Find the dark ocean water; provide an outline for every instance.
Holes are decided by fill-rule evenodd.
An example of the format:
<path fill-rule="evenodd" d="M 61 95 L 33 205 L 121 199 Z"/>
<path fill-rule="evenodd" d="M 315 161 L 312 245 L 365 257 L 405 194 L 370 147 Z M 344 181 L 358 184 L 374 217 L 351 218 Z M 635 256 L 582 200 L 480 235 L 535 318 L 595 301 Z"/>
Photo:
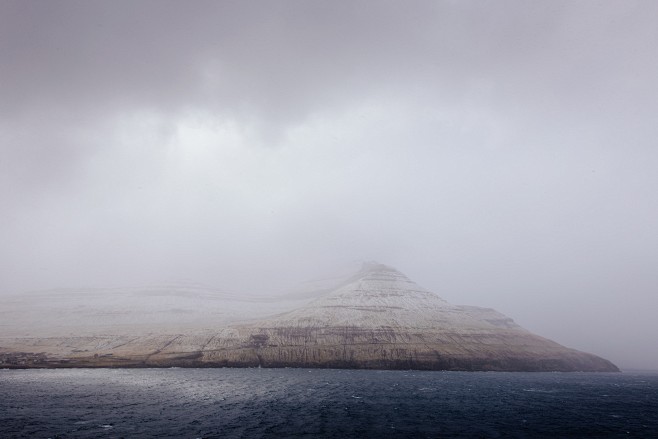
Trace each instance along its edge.
<path fill-rule="evenodd" d="M 658 374 L 623 373 L 618 374 L 562 373 L 494 373 L 275 369 L 146 369 L 100 370 L 79 369 L 75 370 L 0 370 L 0 438 L 140 438 L 145 437 L 202 438 L 347 438 L 535 437 L 558 438 L 623 437 L 658 437 Z"/>

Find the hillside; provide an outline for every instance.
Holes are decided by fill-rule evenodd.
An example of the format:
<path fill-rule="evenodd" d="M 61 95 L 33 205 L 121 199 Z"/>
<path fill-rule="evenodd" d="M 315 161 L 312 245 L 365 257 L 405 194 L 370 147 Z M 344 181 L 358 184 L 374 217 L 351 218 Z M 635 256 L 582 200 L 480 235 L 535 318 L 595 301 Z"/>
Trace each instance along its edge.
<path fill-rule="evenodd" d="M 293 295 L 277 301 L 270 299 L 245 299 L 223 294 L 188 289 L 186 295 L 181 292 L 138 294 L 132 308 L 127 307 L 113 319 L 124 322 L 113 327 L 108 323 L 88 324 L 77 334 L 69 323 L 67 335 L 60 332 L 47 337 L 43 332 L 43 325 L 32 335 L 26 333 L 0 338 L 0 359 L 3 367 L 138 367 L 192 366 L 203 367 L 317 367 L 448 370 L 555 371 L 618 371 L 615 365 L 597 356 L 570 349 L 525 330 L 508 317 L 491 309 L 450 304 L 434 293 L 424 289 L 393 268 L 379 264 L 367 264 L 361 271 L 334 288 L 309 294 Z M 133 307 L 138 302 L 150 310 L 160 309 L 144 323 L 137 317 L 150 315 Z M 158 294 L 175 302 L 164 307 L 161 299 L 157 306 L 143 301 L 145 296 L 155 301 Z"/>

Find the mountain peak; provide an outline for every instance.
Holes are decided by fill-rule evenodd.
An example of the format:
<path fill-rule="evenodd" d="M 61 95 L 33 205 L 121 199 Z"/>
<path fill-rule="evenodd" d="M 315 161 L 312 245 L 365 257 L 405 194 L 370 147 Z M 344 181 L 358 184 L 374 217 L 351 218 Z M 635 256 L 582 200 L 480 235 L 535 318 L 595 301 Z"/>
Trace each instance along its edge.
<path fill-rule="evenodd" d="M 360 271 L 346 282 L 339 286 L 334 290 L 334 294 L 342 295 L 344 293 L 366 293 L 371 296 L 374 294 L 397 295 L 399 296 L 419 293 L 424 296 L 428 294 L 438 299 L 437 295 L 428 291 L 411 280 L 406 275 L 391 266 L 371 261 L 364 263 Z"/>
<path fill-rule="evenodd" d="M 413 285 L 413 290 L 422 289 L 408 278 L 406 275 L 395 268 L 375 261 L 363 262 L 361 269 L 354 275 L 350 278 L 346 284 L 354 281 L 367 279 L 374 280 L 393 282 L 399 281 Z"/>
<path fill-rule="evenodd" d="M 449 304 L 434 293 L 419 286 L 396 269 L 378 262 L 366 262 L 359 272 L 339 285 L 298 303 L 297 307 L 263 317 L 250 314 L 257 319 L 195 326 L 171 333 L 111 334 L 100 336 L 60 337 L 4 339 L 0 352 L 0 363 L 14 367 L 218 366 L 316 367 L 454 370 L 559 371 L 618 371 L 615 365 L 599 357 L 570 349 L 533 334 L 514 323 L 512 319 L 492 309 Z M 217 322 L 218 311 L 235 313 L 247 309 L 242 302 L 237 308 L 227 295 L 199 294 L 185 287 L 183 295 L 158 297 L 157 303 L 165 303 L 174 316 L 190 314 L 198 325 L 208 308 L 213 322 Z M 180 306 L 192 300 L 197 309 Z M 145 317 L 157 310 L 151 303 Z M 275 302 L 268 302 L 268 309 L 274 313 Z M 258 301 L 246 303 L 251 310 Z M 94 319 L 99 315 L 86 312 Z"/>
<path fill-rule="evenodd" d="M 364 261 L 361 268 L 360 272 L 383 271 L 398 271 L 394 268 L 386 265 L 373 260 L 369 261 Z"/>

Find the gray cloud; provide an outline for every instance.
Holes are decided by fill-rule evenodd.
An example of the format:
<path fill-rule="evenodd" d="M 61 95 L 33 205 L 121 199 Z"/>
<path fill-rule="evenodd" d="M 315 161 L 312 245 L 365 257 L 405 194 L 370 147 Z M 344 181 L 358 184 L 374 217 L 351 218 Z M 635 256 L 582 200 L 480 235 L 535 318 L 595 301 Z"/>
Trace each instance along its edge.
<path fill-rule="evenodd" d="M 78 284 L 107 285 L 157 281 L 167 277 L 189 277 L 237 291 L 273 291 L 364 258 L 391 264 L 452 302 L 492 306 L 516 318 L 522 325 L 567 344 L 607 356 L 623 365 L 658 367 L 658 357 L 643 348 L 653 342 L 658 260 L 656 115 L 658 111 L 658 32 L 652 22 L 658 8 L 653 2 L 294 2 L 19 2 L 0 4 L 0 200 L 2 208 L 0 288 L 6 292 Z"/>

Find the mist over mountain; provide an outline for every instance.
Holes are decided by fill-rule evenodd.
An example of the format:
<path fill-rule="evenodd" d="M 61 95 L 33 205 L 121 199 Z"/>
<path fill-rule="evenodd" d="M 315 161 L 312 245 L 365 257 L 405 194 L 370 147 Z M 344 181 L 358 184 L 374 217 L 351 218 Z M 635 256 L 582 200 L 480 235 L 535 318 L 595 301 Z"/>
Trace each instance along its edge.
<path fill-rule="evenodd" d="M 353 261 L 383 260 L 449 302 L 495 308 L 532 332 L 586 352 L 595 352 L 623 367 L 658 369 L 658 350 L 646 348 L 656 344 L 658 290 L 658 147 L 658 50 L 658 3 L 649 1 L 443 1 L 439 0 L 338 2 L 282 0 L 246 2 L 198 0 L 193 3 L 153 0 L 104 2 L 9 0 L 0 2 L 0 292 L 3 332 L 19 327 L 11 308 L 41 319 L 33 326 L 62 335 L 72 326 L 130 327 L 147 301 L 137 287 L 145 285 L 159 304 L 141 318 L 143 326 L 175 321 L 182 329 L 195 323 L 189 310 L 206 304 L 200 322 L 212 315 L 231 317 L 254 297 L 273 298 L 300 281 L 349 271 Z M 168 285 L 163 279 L 191 279 L 209 287 L 184 294 L 155 293 Z M 52 289 L 72 288 L 89 301 L 77 301 Z M 230 292 L 224 309 L 216 306 Z"/>
<path fill-rule="evenodd" d="M 15 321 L 5 320 L 4 337 L 0 338 L 0 363 L 6 367 L 165 367 L 177 366 L 200 367 L 294 367 L 459 370 L 540 371 L 618 371 L 617 367 L 607 360 L 571 349 L 535 335 L 517 325 L 512 319 L 491 309 L 450 304 L 435 294 L 419 286 L 395 269 L 378 263 L 367 263 L 359 272 L 327 290 L 321 289 L 305 294 L 294 293 L 277 299 L 242 298 L 187 285 L 121 291 L 117 294 L 96 296 L 73 291 L 51 292 L 50 300 L 60 298 L 66 304 L 60 309 L 46 307 L 54 316 L 34 314 L 35 306 L 23 310 L 15 303 L 10 312 L 17 317 Z M 119 308 L 102 301 L 121 299 Z"/>

